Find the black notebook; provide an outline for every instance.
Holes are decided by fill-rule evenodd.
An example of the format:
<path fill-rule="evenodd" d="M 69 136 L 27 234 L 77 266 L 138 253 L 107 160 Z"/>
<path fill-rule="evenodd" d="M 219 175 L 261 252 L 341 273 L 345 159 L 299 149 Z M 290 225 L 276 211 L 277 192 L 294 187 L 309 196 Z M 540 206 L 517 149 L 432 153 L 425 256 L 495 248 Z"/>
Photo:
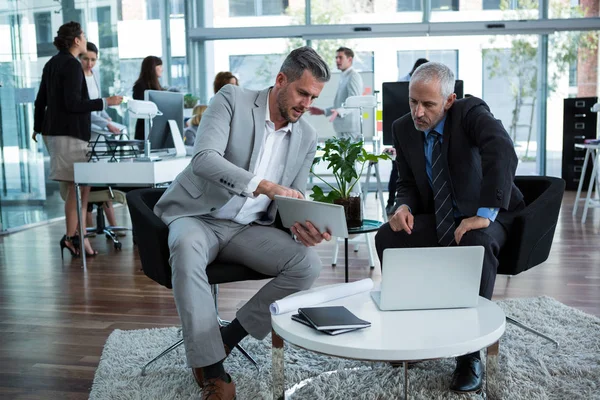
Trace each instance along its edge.
<path fill-rule="evenodd" d="M 354 329 L 367 327 L 371 325 L 371 323 L 357 317 L 351 312 L 343 306 L 330 306 L 328 307 L 311 307 L 299 308 L 298 311 L 306 320 L 312 324 L 315 329 L 320 330 Z"/>
<path fill-rule="evenodd" d="M 361 329 L 364 327 L 360 328 L 339 329 L 331 330 L 319 330 L 319 332 L 325 333 L 329 335 L 336 335 Z M 295 321 L 303 324 L 311 328 L 316 330 L 316 328 L 300 314 L 292 314 L 291 319 Z"/>

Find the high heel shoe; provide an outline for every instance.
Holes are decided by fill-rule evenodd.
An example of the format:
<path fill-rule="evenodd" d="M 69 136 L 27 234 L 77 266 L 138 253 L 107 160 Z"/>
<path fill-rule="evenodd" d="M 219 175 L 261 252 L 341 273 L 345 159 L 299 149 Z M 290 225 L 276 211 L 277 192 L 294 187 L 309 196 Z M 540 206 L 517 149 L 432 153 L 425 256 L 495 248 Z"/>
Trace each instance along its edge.
<path fill-rule="evenodd" d="M 75 247 L 79 249 L 81 249 L 81 243 L 80 239 L 78 235 L 72 237 L 73 241 L 72 242 Z M 92 254 L 86 251 L 85 250 L 86 256 L 87 257 L 93 257 L 99 254 L 98 253 L 96 250 L 93 250 Z"/>
<path fill-rule="evenodd" d="M 77 257 L 80 255 L 77 251 L 78 246 L 75 243 L 75 241 L 76 237 L 72 236 L 70 237 L 66 235 L 64 235 L 62 239 L 61 239 L 59 243 L 61 248 L 61 259 L 64 260 L 64 250 L 65 248 L 71 253 L 72 257 Z M 73 247 L 74 248 L 69 247 L 67 243 L 70 243 Z"/>

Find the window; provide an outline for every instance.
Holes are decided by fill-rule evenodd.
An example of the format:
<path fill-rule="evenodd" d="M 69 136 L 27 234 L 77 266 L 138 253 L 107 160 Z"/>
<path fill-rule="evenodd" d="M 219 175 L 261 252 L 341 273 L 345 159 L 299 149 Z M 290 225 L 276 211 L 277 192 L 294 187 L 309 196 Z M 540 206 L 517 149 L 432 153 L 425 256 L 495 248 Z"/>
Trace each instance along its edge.
<path fill-rule="evenodd" d="M 431 9 L 437 11 L 458 11 L 459 5 L 459 0 L 431 0 Z M 422 10 L 421 4 L 421 0 L 397 0 L 397 12 L 418 11 Z"/>
<path fill-rule="evenodd" d="M 232 17 L 258 16 L 279 15 L 283 15 L 289 4 L 288 0 L 230 0 L 229 5 L 229 15 Z"/>
<path fill-rule="evenodd" d="M 113 30 L 111 19 L 111 6 L 106 6 L 104 7 L 97 7 L 97 16 L 99 35 L 99 47 L 102 49 L 109 48 L 117 46 L 117 40 L 116 31 Z"/>
<path fill-rule="evenodd" d="M 576 87 L 577 85 L 577 73 L 578 63 L 576 58 L 574 61 L 570 63 L 568 72 L 569 84 L 570 87 Z"/>
<path fill-rule="evenodd" d="M 453 71 L 456 79 L 459 79 L 458 70 L 458 50 L 419 50 L 415 51 L 398 51 L 397 54 L 399 77 L 403 77 L 409 73 L 412 69 L 416 60 L 420 58 L 425 58 L 431 61 L 439 62 L 445 64 Z"/>
<path fill-rule="evenodd" d="M 53 41 L 51 19 L 51 12 L 44 12 L 42 13 L 34 13 L 34 22 L 36 33 L 36 44 L 38 57 L 44 57 L 53 55 L 57 52 L 53 45 Z"/>
<path fill-rule="evenodd" d="M 238 78 L 240 85 L 250 89 L 261 90 L 272 85 L 281 65 L 287 54 L 253 54 L 251 55 L 230 55 L 229 58 L 230 71 Z"/>
<path fill-rule="evenodd" d="M 149 20 L 160 19 L 160 9 L 159 0 L 146 0 L 147 8 L 147 19 Z"/>

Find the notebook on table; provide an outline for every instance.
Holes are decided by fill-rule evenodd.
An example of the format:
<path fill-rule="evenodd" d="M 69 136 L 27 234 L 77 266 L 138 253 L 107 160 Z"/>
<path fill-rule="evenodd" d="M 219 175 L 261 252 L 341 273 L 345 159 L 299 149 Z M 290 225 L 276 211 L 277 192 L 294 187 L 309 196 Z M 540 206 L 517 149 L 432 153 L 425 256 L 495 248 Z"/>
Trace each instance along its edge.
<path fill-rule="evenodd" d="M 340 334 L 357 330 L 363 328 L 352 328 L 348 329 L 344 329 L 326 330 L 319 330 L 319 332 L 321 332 L 325 333 L 329 335 L 336 335 Z M 316 330 L 312 324 L 308 321 L 300 314 L 292 314 L 291 319 L 295 321 L 303 324 L 311 328 Z"/>
<path fill-rule="evenodd" d="M 353 329 L 358 329 L 367 327 L 371 325 L 371 323 L 359 318 L 343 306 L 329 306 L 327 307 L 306 307 L 298 309 L 298 313 L 304 317 L 314 328 L 321 331 L 326 330 Z"/>

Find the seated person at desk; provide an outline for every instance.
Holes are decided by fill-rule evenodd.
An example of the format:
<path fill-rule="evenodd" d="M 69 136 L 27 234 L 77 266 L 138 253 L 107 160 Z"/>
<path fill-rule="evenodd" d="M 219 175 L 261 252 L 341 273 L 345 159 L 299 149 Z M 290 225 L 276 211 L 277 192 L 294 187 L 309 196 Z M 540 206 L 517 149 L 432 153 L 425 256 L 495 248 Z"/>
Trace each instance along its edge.
<path fill-rule="evenodd" d="M 133 92 L 132 97 L 136 100 L 144 100 L 144 92 L 147 90 L 164 90 L 160 84 L 159 79 L 162 76 L 163 70 L 162 60 L 158 57 L 154 56 L 147 56 L 142 62 L 140 73 L 138 78 L 133 87 Z M 139 119 L 136 121 L 135 134 L 134 138 L 137 140 L 145 140 L 145 119 Z"/>
<path fill-rule="evenodd" d="M 87 41 L 87 51 L 79 56 L 84 74 L 90 99 L 95 99 L 100 98 L 100 91 L 99 78 L 93 69 L 98 59 L 98 49 L 95 44 Z M 91 123 L 102 129 L 106 129 L 113 134 L 118 134 L 122 133 L 120 128 L 116 124 L 112 123 L 112 120 L 105 110 L 91 112 Z"/>
<path fill-rule="evenodd" d="M 284 61 L 272 88 L 256 91 L 226 84 L 213 98 L 201 121 L 192 161 L 169 187 L 155 206 L 154 211 L 169 227 L 169 243 L 174 297 L 181 321 L 188 366 L 192 368 L 195 380 L 202 389 L 203 400 L 229 400 L 235 398 L 235 386 L 222 364 L 229 353 L 247 334 L 261 341 L 271 330 L 269 306 L 273 301 L 310 287 L 320 273 L 321 261 L 313 246 L 332 237 L 327 233 L 321 233 L 310 223 L 294 225 L 291 230 L 296 240 L 288 232 L 275 228 L 274 223 L 277 210 L 273 199 L 275 195 L 303 198 L 310 168 L 316 151 L 317 137 L 315 130 L 301 117 L 321 91 L 330 74 L 327 64 L 312 48 L 302 47 L 291 52 Z M 222 262 L 239 263 L 274 278 L 257 292 L 237 313 L 232 323 L 220 330 L 205 268 L 217 258 Z"/>
<path fill-rule="evenodd" d="M 196 138 L 198 127 L 200 123 L 203 113 L 206 111 L 207 107 L 206 105 L 196 105 L 193 109 L 192 113 L 192 117 L 188 120 L 185 128 L 183 134 L 183 141 L 185 146 L 193 148 Z"/>
<path fill-rule="evenodd" d="M 430 62 L 419 67 L 412 75 L 409 86 L 410 113 L 395 121 L 392 128 L 399 177 L 396 198 L 396 213 L 379 229 L 375 241 L 380 261 L 386 248 L 426 247 L 455 245 L 464 246 L 483 246 L 485 250 L 479 295 L 488 299 L 492 297 L 498 263 L 498 255 L 507 238 L 507 233 L 515 212 L 524 208 L 523 196 L 514 183 L 517 159 L 512 142 L 500 121 L 495 118 L 484 101 L 474 97 L 457 101 L 454 92 L 454 75 L 448 67 L 440 63 Z M 471 392 L 481 389 L 483 372 L 479 352 L 457 357 L 457 366 L 452 379 L 451 390 L 458 392 Z"/>

